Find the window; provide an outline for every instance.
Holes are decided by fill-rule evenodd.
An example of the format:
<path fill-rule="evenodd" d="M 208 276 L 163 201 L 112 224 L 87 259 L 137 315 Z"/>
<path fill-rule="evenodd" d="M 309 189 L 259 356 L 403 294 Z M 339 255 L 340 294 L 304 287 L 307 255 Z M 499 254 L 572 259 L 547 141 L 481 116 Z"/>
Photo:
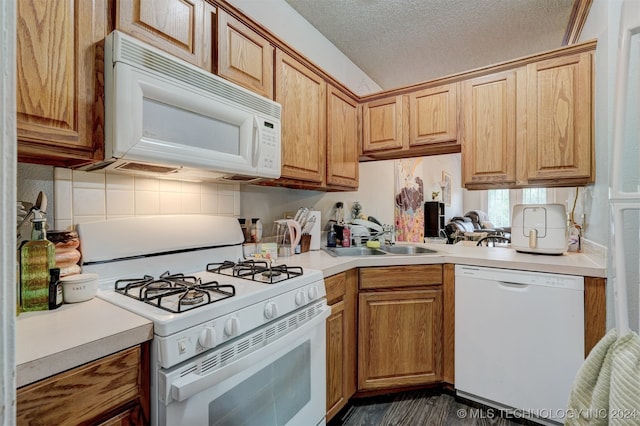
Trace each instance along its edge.
<path fill-rule="evenodd" d="M 497 190 L 489 190 L 487 196 L 487 214 L 492 223 L 497 227 L 506 227 L 510 225 L 510 213 L 509 190 L 503 189 Z"/>
<path fill-rule="evenodd" d="M 542 204 L 546 203 L 547 197 L 547 190 L 544 188 L 526 188 L 522 190 L 522 200 L 521 204 Z"/>
<path fill-rule="evenodd" d="M 526 188 L 521 190 L 509 190 L 505 189 L 491 190 L 487 190 L 487 213 L 492 223 L 497 227 L 510 227 L 511 213 L 514 204 L 542 204 L 547 203 L 548 197 L 546 188 Z"/>

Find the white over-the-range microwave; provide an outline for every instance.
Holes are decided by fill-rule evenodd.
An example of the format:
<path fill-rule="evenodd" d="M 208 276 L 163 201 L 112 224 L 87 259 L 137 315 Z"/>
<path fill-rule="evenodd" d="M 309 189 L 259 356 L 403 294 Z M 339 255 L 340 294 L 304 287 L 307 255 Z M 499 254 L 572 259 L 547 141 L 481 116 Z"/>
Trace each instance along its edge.
<path fill-rule="evenodd" d="M 193 180 L 227 180 L 235 182 L 249 182 L 280 177 L 281 163 L 281 105 L 216 76 L 115 30 L 105 40 L 105 161 L 84 167 L 83 170 L 106 170 Z"/>

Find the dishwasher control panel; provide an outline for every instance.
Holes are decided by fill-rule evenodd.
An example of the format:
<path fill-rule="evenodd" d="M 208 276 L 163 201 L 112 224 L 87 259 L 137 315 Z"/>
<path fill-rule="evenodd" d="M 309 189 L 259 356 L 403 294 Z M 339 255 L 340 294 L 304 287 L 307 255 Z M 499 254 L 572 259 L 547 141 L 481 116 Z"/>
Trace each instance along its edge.
<path fill-rule="evenodd" d="M 584 288 L 584 277 L 578 276 L 548 273 L 518 270 L 481 267 L 461 265 L 456 265 L 455 270 L 456 276 L 464 276 L 471 277 L 482 280 L 488 280 L 518 285 L 536 285 L 577 290 L 581 292 Z"/>

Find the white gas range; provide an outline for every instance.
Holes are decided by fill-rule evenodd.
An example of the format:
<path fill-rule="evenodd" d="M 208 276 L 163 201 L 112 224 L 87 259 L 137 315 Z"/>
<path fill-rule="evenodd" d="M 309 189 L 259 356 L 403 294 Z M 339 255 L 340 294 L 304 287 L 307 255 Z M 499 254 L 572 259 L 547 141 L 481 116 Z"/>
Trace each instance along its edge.
<path fill-rule="evenodd" d="M 230 217 L 195 215 L 179 215 L 124 218 L 78 225 L 83 257 L 83 271 L 99 273 L 99 297 L 153 321 L 154 327 L 151 362 L 151 424 L 227 424 L 252 423 L 281 425 L 303 423 L 324 424 L 326 392 L 325 351 L 325 320 L 330 310 L 326 304 L 326 293 L 321 272 L 287 265 L 296 257 L 281 258 L 274 261 L 244 260 L 242 254 L 243 235 L 237 219 Z"/>

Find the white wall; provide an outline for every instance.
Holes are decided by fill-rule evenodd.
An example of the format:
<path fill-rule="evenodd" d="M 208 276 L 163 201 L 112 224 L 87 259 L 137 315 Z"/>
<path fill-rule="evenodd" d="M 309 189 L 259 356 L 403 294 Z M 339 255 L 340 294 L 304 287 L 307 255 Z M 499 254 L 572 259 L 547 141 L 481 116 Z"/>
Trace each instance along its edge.
<path fill-rule="evenodd" d="M 363 96 L 381 90 L 380 86 L 369 77 L 327 39 L 314 27 L 300 15 L 287 3 L 283 0 L 228 0 L 228 2 L 250 17 L 263 25 L 287 43 L 339 81 L 359 96 Z"/>
<path fill-rule="evenodd" d="M 360 163 L 359 187 L 357 191 L 324 193 L 324 192 L 265 187 L 249 185 L 241 187 L 241 217 L 260 217 L 265 225 L 265 235 L 270 235 L 272 231 L 270 224 L 287 212 L 295 212 L 300 206 L 322 211 L 322 229 L 326 228 L 327 221 L 332 218 L 336 202 L 343 202 L 347 218 L 353 202 L 358 201 L 362 206 L 362 212 L 367 216 L 373 216 L 383 223 L 394 224 L 394 195 L 395 191 L 394 160 Z M 441 181 L 442 171 L 446 171 L 452 176 L 452 204 L 446 208 L 446 219 L 463 213 L 461 182 L 461 159 L 460 154 L 423 157 L 423 178 L 425 189 L 425 201 L 430 199 L 429 189 L 432 183 Z"/>
<path fill-rule="evenodd" d="M 593 187 L 591 199 L 585 202 L 585 206 L 589 210 L 587 221 L 588 225 L 586 237 L 610 248 L 610 221 L 608 195 L 612 135 L 613 125 L 613 105 L 615 78 L 616 55 L 620 16 L 622 0 L 593 0 L 588 18 L 581 34 L 581 40 L 597 38 L 598 42 L 596 53 L 595 71 L 596 75 L 595 106 L 595 131 L 596 183 Z M 613 286 L 613 279 L 614 275 L 610 258 L 608 263 L 607 310 L 607 328 L 614 327 Z M 638 318 L 638 303 L 633 303 L 630 307 L 631 318 Z M 638 288 L 629 287 L 629 299 L 637 300 Z"/>
<path fill-rule="evenodd" d="M 587 222 L 586 237 L 603 245 L 609 245 L 609 207 L 608 203 L 609 169 L 612 136 L 613 98 L 615 79 L 616 47 L 618 34 L 621 0 L 593 0 L 588 18 L 581 34 L 581 42 L 596 38 L 598 42 L 596 53 L 595 73 L 596 77 L 595 86 L 595 145 L 596 167 L 596 183 L 592 187 L 590 198 L 584 203 L 587 210 Z"/>

